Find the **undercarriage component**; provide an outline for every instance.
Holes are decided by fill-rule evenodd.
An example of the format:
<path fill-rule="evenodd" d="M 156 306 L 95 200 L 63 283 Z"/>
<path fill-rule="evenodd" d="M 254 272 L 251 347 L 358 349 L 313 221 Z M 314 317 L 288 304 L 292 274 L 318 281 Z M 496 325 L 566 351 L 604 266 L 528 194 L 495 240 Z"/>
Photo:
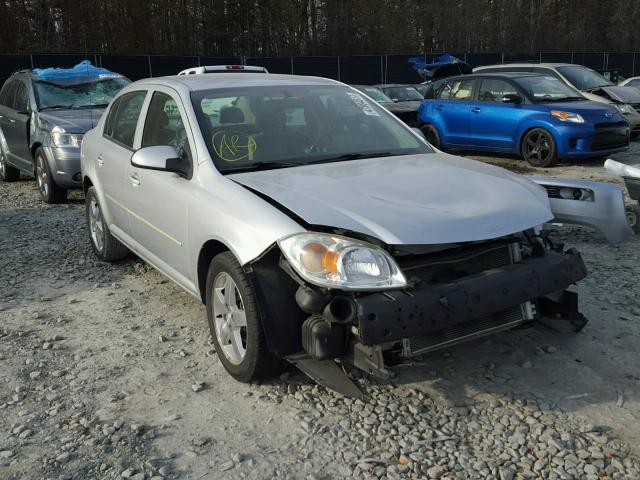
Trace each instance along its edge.
<path fill-rule="evenodd" d="M 352 398 L 362 399 L 363 395 L 359 388 L 336 362 L 332 360 L 314 360 L 304 353 L 287 357 L 287 360 L 293 364 L 318 384 L 335 391 L 347 397 Z"/>
<path fill-rule="evenodd" d="M 452 326 L 430 335 L 419 335 L 411 338 L 403 339 L 401 356 L 408 357 L 427 353 L 446 348 L 453 345 L 513 328 L 535 318 L 535 307 L 530 301 L 526 303 L 509 308 L 497 313 L 469 322 Z"/>
<path fill-rule="evenodd" d="M 383 349 L 381 345 L 371 346 L 364 345 L 356 341 L 353 345 L 352 361 L 354 366 L 378 378 L 387 379 L 391 378 L 394 374 L 386 368 L 383 355 Z"/>
<path fill-rule="evenodd" d="M 557 295 L 550 295 L 541 299 L 539 303 L 540 315 L 539 322 L 556 330 L 566 333 L 571 332 L 579 332 L 589 322 L 578 309 L 578 295 L 574 292 L 565 290 Z"/>
<path fill-rule="evenodd" d="M 322 316 L 316 315 L 312 315 L 303 322 L 302 329 L 302 345 L 304 349 L 310 357 L 316 360 L 324 360 L 337 358 L 343 356 L 346 350 L 347 340 L 347 326 L 327 322 Z"/>

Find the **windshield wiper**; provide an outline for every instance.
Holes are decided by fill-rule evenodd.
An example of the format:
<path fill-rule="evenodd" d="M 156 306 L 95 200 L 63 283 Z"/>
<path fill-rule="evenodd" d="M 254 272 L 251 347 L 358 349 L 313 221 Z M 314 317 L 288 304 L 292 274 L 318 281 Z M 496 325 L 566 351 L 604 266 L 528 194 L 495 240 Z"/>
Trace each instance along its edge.
<path fill-rule="evenodd" d="M 301 166 L 304 165 L 301 163 L 283 162 L 265 161 L 260 162 L 254 162 L 250 164 L 235 167 L 222 171 L 223 174 L 230 174 L 240 172 L 263 170 L 282 168 Z"/>
<path fill-rule="evenodd" d="M 543 103 L 547 102 L 555 102 L 576 101 L 582 101 L 587 99 L 583 97 L 574 96 L 570 96 L 568 97 L 564 97 L 552 99 L 543 99 L 539 100 Z"/>
<path fill-rule="evenodd" d="M 344 161 L 364 159 L 381 157 L 385 157 L 395 155 L 390 152 L 372 152 L 370 153 L 352 153 L 340 155 L 334 157 L 330 157 L 324 158 L 306 163 L 307 164 L 314 164 L 335 162 Z"/>
<path fill-rule="evenodd" d="M 39 111 L 42 111 L 50 109 L 70 109 L 74 108 L 72 103 L 72 105 L 53 105 L 42 107 L 39 108 Z"/>
<path fill-rule="evenodd" d="M 105 108 L 110 104 L 106 103 L 102 103 L 104 104 L 94 104 L 82 105 L 75 108 L 78 108 L 86 109 L 91 108 Z"/>

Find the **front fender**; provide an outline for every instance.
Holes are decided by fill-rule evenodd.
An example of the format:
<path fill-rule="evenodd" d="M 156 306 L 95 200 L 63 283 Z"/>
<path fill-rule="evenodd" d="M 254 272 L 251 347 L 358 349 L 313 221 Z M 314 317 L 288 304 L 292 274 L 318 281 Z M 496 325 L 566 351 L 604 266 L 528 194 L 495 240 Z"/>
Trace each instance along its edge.
<path fill-rule="evenodd" d="M 536 176 L 530 176 L 531 180 L 545 188 L 549 197 L 549 203 L 556 222 L 583 225 L 593 227 L 600 231 L 610 243 L 616 244 L 633 235 L 632 231 L 627 223 L 624 206 L 624 196 L 620 186 L 615 184 L 583 180 Z M 574 199 L 572 195 L 576 189 L 582 190 L 579 200 Z"/>

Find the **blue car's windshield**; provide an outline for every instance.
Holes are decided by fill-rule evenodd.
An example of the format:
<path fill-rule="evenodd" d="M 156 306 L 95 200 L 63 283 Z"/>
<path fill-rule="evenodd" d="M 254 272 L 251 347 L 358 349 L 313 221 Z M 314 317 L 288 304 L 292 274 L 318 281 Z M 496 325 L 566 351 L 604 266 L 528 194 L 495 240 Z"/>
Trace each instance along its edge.
<path fill-rule="evenodd" d="M 529 98 L 535 102 L 563 101 L 580 100 L 584 100 L 584 98 L 580 93 L 554 77 L 548 76 L 524 76 L 522 77 L 517 77 L 513 79 L 527 94 Z"/>
<path fill-rule="evenodd" d="M 565 66 L 557 67 L 557 69 L 576 89 L 583 91 L 594 89 L 599 87 L 615 85 L 598 73 L 586 67 L 579 65 L 572 65 L 570 66 Z"/>
<path fill-rule="evenodd" d="M 287 167 L 317 163 L 345 161 L 373 157 L 430 153 L 431 149 L 396 118 L 376 103 L 350 88 L 330 85 L 275 85 L 271 86 L 229 88 L 192 92 L 192 101 L 204 137 L 215 165 L 222 172 L 228 172 Z"/>
<path fill-rule="evenodd" d="M 50 108 L 76 108 L 105 107 L 121 89 L 128 85 L 130 81 L 124 77 L 120 77 L 74 84 L 56 83 L 39 80 L 33 82 L 38 106 L 39 110 Z"/>

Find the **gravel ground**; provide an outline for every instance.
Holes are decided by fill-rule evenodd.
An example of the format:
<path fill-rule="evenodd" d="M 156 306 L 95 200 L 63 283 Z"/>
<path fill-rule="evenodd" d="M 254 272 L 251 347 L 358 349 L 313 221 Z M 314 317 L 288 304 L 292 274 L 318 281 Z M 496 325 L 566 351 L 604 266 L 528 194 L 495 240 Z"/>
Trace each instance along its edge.
<path fill-rule="evenodd" d="M 574 227 L 553 232 L 557 239 L 582 250 L 591 274 L 578 287 L 583 311 L 591 321 L 580 334 L 561 334 L 540 326 L 512 331 L 416 359 L 413 363 L 399 366 L 394 383 L 382 384 L 359 377 L 366 394 L 364 401 L 345 399 L 313 384 L 294 370 L 265 385 L 238 384 L 224 372 L 208 339 L 204 307 L 134 257 L 113 265 L 97 262 L 91 252 L 83 216 L 83 196 L 76 192 L 66 205 L 46 206 L 39 202 L 34 182 L 27 180 L 0 186 L 0 410 L 0 479 L 166 479 L 271 478 L 330 479 L 346 478 L 565 479 L 640 479 L 640 373 L 637 348 L 640 340 L 640 240 L 636 238 L 613 248 L 592 232 Z M 565 165 L 545 172 L 552 175 L 613 180 L 596 162 L 583 165 Z M 481 159 L 523 171 L 522 163 L 506 157 Z M 639 143 L 618 159 L 633 163 Z"/>

